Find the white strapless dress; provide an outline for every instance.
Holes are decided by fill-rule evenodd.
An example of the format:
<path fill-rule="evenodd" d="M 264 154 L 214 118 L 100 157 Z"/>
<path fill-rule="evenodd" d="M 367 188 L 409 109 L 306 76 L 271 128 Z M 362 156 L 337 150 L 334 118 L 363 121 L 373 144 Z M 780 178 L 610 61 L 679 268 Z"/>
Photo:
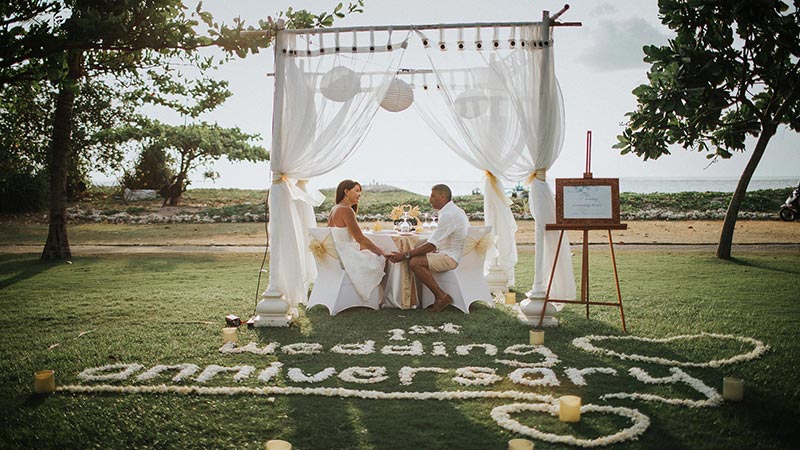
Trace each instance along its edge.
<path fill-rule="evenodd" d="M 371 293 L 380 283 L 385 273 L 385 258 L 368 250 L 360 250 L 360 245 L 352 236 L 347 228 L 341 227 L 330 227 L 335 246 L 345 271 L 363 302 L 368 301 Z"/>

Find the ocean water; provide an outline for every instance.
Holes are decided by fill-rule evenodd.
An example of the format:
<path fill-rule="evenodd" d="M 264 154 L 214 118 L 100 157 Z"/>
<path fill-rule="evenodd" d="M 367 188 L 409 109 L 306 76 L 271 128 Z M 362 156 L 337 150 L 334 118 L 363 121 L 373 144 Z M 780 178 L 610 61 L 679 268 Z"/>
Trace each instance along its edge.
<path fill-rule="evenodd" d="M 684 179 L 676 178 L 672 179 L 642 178 L 620 178 L 620 192 L 649 193 L 660 192 L 664 193 L 685 192 L 734 192 L 739 180 L 735 178 L 708 178 L 704 179 L 690 178 Z M 767 189 L 786 189 L 788 194 L 800 181 L 800 177 L 796 179 L 782 178 L 753 178 L 748 185 L 748 191 Z"/>
<path fill-rule="evenodd" d="M 687 192 L 695 191 L 700 192 L 734 192 L 738 182 L 738 178 L 636 178 L 620 177 L 620 192 L 649 193 L 660 192 L 664 193 Z M 751 180 L 748 187 L 748 191 L 767 189 L 785 189 L 787 196 L 800 180 L 800 175 L 797 179 L 785 178 L 756 178 Z M 468 195 L 474 190 L 482 190 L 483 182 L 456 180 L 441 180 L 453 190 L 454 195 Z M 403 181 L 393 180 L 390 185 L 423 195 L 428 195 L 433 182 L 429 181 L 422 182 L 413 180 Z M 505 187 L 507 191 L 515 186 L 506 183 Z"/>

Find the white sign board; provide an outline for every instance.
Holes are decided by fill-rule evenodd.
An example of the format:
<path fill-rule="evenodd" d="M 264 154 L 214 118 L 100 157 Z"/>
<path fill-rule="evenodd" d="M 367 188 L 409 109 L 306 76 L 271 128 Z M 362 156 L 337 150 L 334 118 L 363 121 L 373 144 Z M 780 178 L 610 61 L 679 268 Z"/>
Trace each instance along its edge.
<path fill-rule="evenodd" d="M 611 186 L 605 185 L 584 185 L 580 186 L 564 186 L 563 191 L 563 219 L 613 219 L 612 198 L 612 191 Z"/>

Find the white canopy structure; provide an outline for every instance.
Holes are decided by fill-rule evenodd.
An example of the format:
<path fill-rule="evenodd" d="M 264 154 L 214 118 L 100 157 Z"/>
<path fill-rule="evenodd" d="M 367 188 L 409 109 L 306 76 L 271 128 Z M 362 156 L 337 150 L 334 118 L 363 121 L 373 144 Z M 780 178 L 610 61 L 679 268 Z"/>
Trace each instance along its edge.
<path fill-rule="evenodd" d="M 543 297 L 559 234 L 545 231 L 545 224 L 555 222 L 554 194 L 546 182 L 546 172 L 557 159 L 562 147 L 564 128 L 563 99 L 554 73 L 552 27 L 556 24 L 546 11 L 541 22 L 340 28 L 295 30 L 275 29 L 275 88 L 271 158 L 272 181 L 269 198 L 269 285 L 257 307 L 256 326 L 286 326 L 299 303 L 306 303 L 309 284 L 315 279 L 315 265 L 309 246 L 308 228 L 316 226 L 313 208 L 324 200 L 320 193 L 307 188 L 306 181 L 335 169 L 355 154 L 379 108 L 396 112 L 412 104 L 438 136 L 459 156 L 485 173 L 484 206 L 486 225 L 492 226 L 497 239 L 492 253 L 513 285 L 517 255 L 515 238 L 516 224 L 500 179 L 526 181 L 530 188 L 530 207 L 536 224 L 535 273 L 530 297 Z M 562 249 L 551 292 L 552 298 L 575 299 L 575 284 L 568 249 Z M 404 56 L 411 45 L 423 47 L 429 67 L 424 70 L 402 69 Z"/>

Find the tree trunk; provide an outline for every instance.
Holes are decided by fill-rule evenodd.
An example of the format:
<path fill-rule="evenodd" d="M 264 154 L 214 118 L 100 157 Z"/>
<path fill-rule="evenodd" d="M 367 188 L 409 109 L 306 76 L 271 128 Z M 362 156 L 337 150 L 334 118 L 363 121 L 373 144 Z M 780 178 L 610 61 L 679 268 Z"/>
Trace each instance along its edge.
<path fill-rule="evenodd" d="M 716 253 L 716 256 L 721 259 L 731 259 L 731 253 L 733 236 L 736 222 L 739 210 L 754 172 L 758 165 L 772 136 L 775 134 L 777 127 L 775 124 L 764 124 L 752 155 L 745 168 L 740 178 L 727 210 L 722 229 Z"/>
<path fill-rule="evenodd" d="M 74 102 L 77 89 L 77 83 L 81 75 L 81 71 L 83 55 L 80 51 L 72 50 L 67 54 L 68 72 L 66 79 L 62 81 L 56 101 L 53 132 L 49 158 L 50 198 L 49 233 L 41 257 L 44 260 L 72 258 L 67 234 L 66 199 L 67 169 L 68 150 L 70 142 Z"/>

